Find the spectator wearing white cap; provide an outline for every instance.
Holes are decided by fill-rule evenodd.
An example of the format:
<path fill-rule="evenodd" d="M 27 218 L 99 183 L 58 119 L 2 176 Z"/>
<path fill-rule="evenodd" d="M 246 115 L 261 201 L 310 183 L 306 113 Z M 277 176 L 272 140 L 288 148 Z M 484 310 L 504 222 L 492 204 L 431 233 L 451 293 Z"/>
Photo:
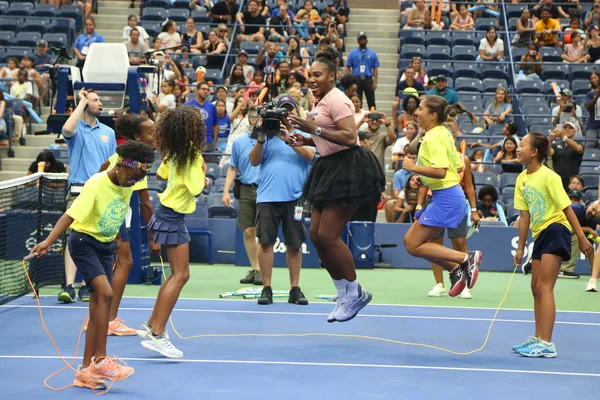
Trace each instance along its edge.
<path fill-rule="evenodd" d="M 562 125 L 568 120 L 577 121 L 578 134 L 575 135 L 578 136 L 581 134 L 580 121 L 582 121 L 583 114 L 581 106 L 577 105 L 572 98 L 573 94 L 570 89 L 562 89 L 560 92 L 560 97 L 559 104 L 552 108 L 553 124 L 558 125 Z"/>
<path fill-rule="evenodd" d="M 568 187 L 570 177 L 578 174 L 583 157 L 584 147 L 579 143 L 574 140 L 576 129 L 575 123 L 568 121 L 563 124 L 562 128 L 557 128 L 552 131 L 549 136 L 549 140 L 552 145 L 549 154 L 552 160 L 554 170 L 561 178 L 566 191 Z"/>

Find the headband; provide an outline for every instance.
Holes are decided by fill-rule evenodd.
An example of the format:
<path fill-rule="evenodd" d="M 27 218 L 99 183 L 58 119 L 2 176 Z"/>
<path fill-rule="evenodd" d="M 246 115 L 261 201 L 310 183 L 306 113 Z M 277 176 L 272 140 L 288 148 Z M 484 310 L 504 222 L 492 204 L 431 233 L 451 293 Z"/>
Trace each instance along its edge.
<path fill-rule="evenodd" d="M 141 168 L 143 171 L 148 172 L 151 170 L 153 163 L 149 162 L 141 163 L 143 162 L 136 161 L 126 158 L 121 158 L 118 163 L 123 166 L 134 169 L 139 168 Z"/>

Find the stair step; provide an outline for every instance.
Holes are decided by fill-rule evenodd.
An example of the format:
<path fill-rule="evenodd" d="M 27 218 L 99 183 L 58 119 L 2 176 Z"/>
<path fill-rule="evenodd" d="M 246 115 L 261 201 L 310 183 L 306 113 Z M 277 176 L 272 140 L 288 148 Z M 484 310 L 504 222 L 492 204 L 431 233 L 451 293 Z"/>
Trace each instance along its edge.
<path fill-rule="evenodd" d="M 27 175 L 27 171 L 29 166 L 26 167 L 24 171 L 6 171 L 4 170 L 0 171 L 0 181 L 6 181 L 8 180 L 20 178 Z"/>
<path fill-rule="evenodd" d="M 38 154 L 43 151 L 48 147 L 46 146 L 26 146 L 16 146 L 12 148 L 15 152 L 15 158 L 24 158 L 32 160 L 35 160 Z M 3 159 L 8 158 L 8 148 L 0 148 L 0 156 Z"/>
<path fill-rule="evenodd" d="M 19 158 L 3 158 L 2 161 L 2 172 L 20 172 L 21 176 L 27 174 L 28 169 L 31 164 L 35 159 Z"/>

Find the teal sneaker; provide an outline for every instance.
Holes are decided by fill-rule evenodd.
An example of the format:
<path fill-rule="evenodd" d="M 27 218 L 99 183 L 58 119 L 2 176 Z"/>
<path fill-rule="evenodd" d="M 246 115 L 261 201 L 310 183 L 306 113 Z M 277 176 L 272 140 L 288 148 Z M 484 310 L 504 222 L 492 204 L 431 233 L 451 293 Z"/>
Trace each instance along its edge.
<path fill-rule="evenodd" d="M 535 343 L 532 343 L 527 346 L 521 347 L 517 352 L 521 355 L 526 357 L 537 358 L 553 358 L 557 356 L 555 345 L 551 342 L 547 343 L 539 339 L 537 339 Z"/>
<path fill-rule="evenodd" d="M 518 352 L 521 347 L 525 347 L 531 344 L 536 342 L 538 340 L 537 338 L 533 336 L 530 336 L 526 338 L 526 339 L 523 343 L 516 345 L 512 346 L 512 350 L 516 352 Z"/>

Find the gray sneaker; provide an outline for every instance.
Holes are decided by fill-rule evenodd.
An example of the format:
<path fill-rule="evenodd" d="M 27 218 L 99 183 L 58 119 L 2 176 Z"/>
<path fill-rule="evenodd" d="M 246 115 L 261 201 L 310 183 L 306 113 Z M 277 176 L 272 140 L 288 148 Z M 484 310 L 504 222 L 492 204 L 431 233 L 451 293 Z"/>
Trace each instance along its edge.
<path fill-rule="evenodd" d="M 249 270 L 247 274 L 244 278 L 240 279 L 240 283 L 243 284 L 254 284 L 255 280 L 255 270 Z"/>
<path fill-rule="evenodd" d="M 136 332 L 138 336 L 144 340 L 148 340 L 152 334 L 152 332 L 150 326 L 148 325 L 148 321 L 146 321 L 140 326 Z"/>
<path fill-rule="evenodd" d="M 347 295 L 341 299 L 342 303 L 340 307 L 336 309 L 333 316 L 335 319 L 335 321 L 342 322 L 350 321 L 352 319 L 357 315 L 359 311 L 365 307 L 372 299 L 372 294 L 367 290 L 363 288 L 359 285 L 358 291 L 359 293 L 358 297 Z"/>
<path fill-rule="evenodd" d="M 262 275 L 260 270 L 254 270 L 254 277 L 253 284 L 258 286 L 262 286 L 264 283 L 262 279 Z"/>

